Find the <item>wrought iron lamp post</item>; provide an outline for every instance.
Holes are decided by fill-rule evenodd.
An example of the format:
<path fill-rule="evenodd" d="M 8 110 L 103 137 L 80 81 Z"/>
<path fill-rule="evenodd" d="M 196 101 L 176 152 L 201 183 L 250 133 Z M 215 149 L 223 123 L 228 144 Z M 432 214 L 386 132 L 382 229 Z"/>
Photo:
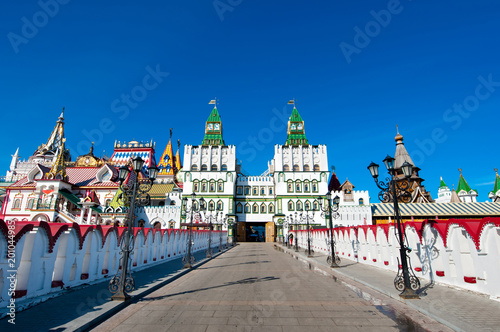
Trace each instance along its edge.
<path fill-rule="evenodd" d="M 402 291 L 399 296 L 406 299 L 417 299 L 419 297 L 416 291 L 420 286 L 419 280 L 413 272 L 409 258 L 407 255 L 412 250 L 404 244 L 405 239 L 402 228 L 398 201 L 408 202 L 412 196 L 408 190 L 410 186 L 410 178 L 413 172 L 413 166 L 409 163 L 406 160 L 401 167 L 404 177 L 404 179 L 400 177 L 400 182 L 396 177 L 396 171 L 394 167 L 394 163 L 395 159 L 388 155 L 383 161 L 391 177 L 386 178 L 386 182 L 378 181 L 378 171 L 379 165 L 373 162 L 367 167 L 374 179 L 377 186 L 381 191 L 378 198 L 384 203 L 393 202 L 394 206 L 394 214 L 397 224 L 398 239 L 400 246 L 400 251 L 401 267 L 394 281 L 396 289 Z"/>
<path fill-rule="evenodd" d="M 294 214 L 290 214 L 289 217 L 289 224 L 292 225 L 293 223 L 295 230 L 295 252 L 297 252 L 299 251 L 298 242 L 298 231 L 299 219 L 298 214 L 296 211 Z"/>
<path fill-rule="evenodd" d="M 191 207 L 188 207 L 187 202 L 188 204 L 188 198 L 184 196 L 183 200 L 182 205 L 187 217 L 188 214 L 190 214 L 190 224 L 188 236 L 186 255 L 182 259 L 182 263 L 184 264 L 183 268 L 191 268 L 195 261 L 195 259 L 192 254 L 192 250 L 194 243 L 192 234 L 194 214 L 199 212 L 201 208 L 205 206 L 205 202 L 203 198 L 200 199 L 199 205 L 197 208 L 195 203 L 196 195 L 195 193 L 191 193 Z"/>
<path fill-rule="evenodd" d="M 222 236 L 223 226 L 227 224 L 228 219 L 228 215 L 226 214 L 224 218 L 222 210 L 219 214 L 219 217 L 217 218 L 217 222 L 220 228 L 219 231 L 219 252 L 222 252 Z"/>
<path fill-rule="evenodd" d="M 130 299 L 129 292 L 135 289 L 135 283 L 131 273 L 129 258 L 133 254 L 134 244 L 134 235 L 132 231 L 132 227 L 135 217 L 135 206 L 145 206 L 150 204 L 150 197 L 148 193 L 151 188 L 159 170 L 154 166 L 149 167 L 149 179 L 139 179 L 139 174 L 141 173 L 144 163 L 143 159 L 138 156 L 132 159 L 132 169 L 134 173 L 134 177 L 129 178 L 130 172 L 129 166 L 122 166 L 119 170 L 119 174 L 120 188 L 123 193 L 119 198 L 124 206 L 129 204 L 129 208 L 127 218 L 127 227 L 122 237 L 121 248 L 120 268 L 116 275 L 110 280 L 109 287 L 110 292 L 114 294 L 110 298 L 117 301 L 125 301 Z M 128 179 L 126 183 L 123 182 Z"/>
<path fill-rule="evenodd" d="M 312 238 L 311 231 L 311 226 L 309 222 L 310 220 L 314 221 L 314 217 L 315 213 L 314 209 L 310 210 L 310 208 L 307 204 L 305 207 L 305 212 L 301 213 L 301 218 L 306 221 L 307 229 L 307 248 L 306 252 L 308 256 L 309 257 L 313 257 L 313 252 L 314 252 L 311 248 L 313 240 Z M 308 213 L 311 211 L 311 215 Z"/>
<path fill-rule="evenodd" d="M 327 237 L 326 242 L 330 249 L 330 254 L 327 258 L 327 263 L 329 263 L 330 267 L 334 268 L 339 266 L 341 261 L 335 250 L 335 244 L 333 223 L 333 219 L 339 216 L 338 210 L 339 210 L 340 197 L 336 196 L 332 201 L 331 192 L 330 190 L 326 195 L 326 198 L 328 202 L 328 206 L 323 208 L 322 203 L 323 198 L 320 196 L 318 200 L 322 214 L 326 218 L 326 213 L 328 213 L 328 217 L 330 222 L 330 226 L 329 239 Z"/>

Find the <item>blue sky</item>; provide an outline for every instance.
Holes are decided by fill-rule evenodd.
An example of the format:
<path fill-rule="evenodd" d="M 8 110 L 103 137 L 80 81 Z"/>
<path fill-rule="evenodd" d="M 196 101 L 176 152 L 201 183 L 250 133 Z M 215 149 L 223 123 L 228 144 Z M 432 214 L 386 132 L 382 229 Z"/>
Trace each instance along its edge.
<path fill-rule="evenodd" d="M 460 168 L 471 187 L 478 190 L 482 202 L 493 187 L 494 168 L 500 168 L 498 149 L 498 111 L 500 104 L 500 20 L 500 4 L 495 1 L 357 1 L 271 1 L 227 0 L 205 1 L 43 1 L 10 2 L 0 13 L 0 82 L 3 136 L 0 164 L 5 172 L 17 147 L 26 159 L 48 138 L 62 107 L 66 107 L 66 136 L 73 158 L 88 152 L 90 141 L 96 141 L 95 153 L 111 156 L 115 140 L 155 140 L 158 158 L 168 141 L 169 128 L 174 128 L 174 140 L 180 139 L 182 144 L 201 144 L 205 122 L 211 110 L 209 99 L 218 98 L 226 144 L 235 144 L 245 173 L 260 175 L 273 157 L 274 144 L 283 144 L 287 138 L 283 122 L 291 111 L 286 101 L 296 97 L 298 109 L 306 123 L 306 133 L 310 144 L 327 144 L 330 164 L 334 165 L 341 183 L 347 178 L 360 190 L 369 190 L 374 203 L 378 192 L 366 167 L 372 160 L 379 163 L 388 154 L 394 155 L 396 124 L 404 136 L 407 149 L 419 167 L 426 187 L 436 198 L 440 175 L 450 187 L 458 182 Z"/>

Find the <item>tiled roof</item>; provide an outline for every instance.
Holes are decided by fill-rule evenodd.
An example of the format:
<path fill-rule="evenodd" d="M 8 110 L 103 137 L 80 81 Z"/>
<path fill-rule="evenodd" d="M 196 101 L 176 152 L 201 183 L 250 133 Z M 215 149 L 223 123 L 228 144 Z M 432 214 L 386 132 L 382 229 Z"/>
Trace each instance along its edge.
<path fill-rule="evenodd" d="M 406 217 L 425 217 L 434 218 L 437 216 L 457 217 L 472 216 L 484 217 L 491 216 L 500 216 L 500 203 L 484 202 L 469 202 L 467 203 L 415 203 L 399 204 L 401 216 Z M 386 217 L 394 215 L 393 203 L 376 203 L 372 205 L 373 217 Z"/>
<path fill-rule="evenodd" d="M 112 181 L 108 181 L 98 182 L 96 176 L 98 172 L 102 167 L 69 167 L 65 169 L 68 176 L 67 182 L 80 187 L 118 187 L 118 183 Z M 29 178 L 25 177 L 18 181 L 10 187 L 34 187 L 36 186 L 34 182 L 28 183 L 28 179 Z M 113 177 L 111 178 L 116 178 L 117 172 L 116 168 L 112 166 L 109 166 L 113 173 Z M 41 165 L 38 166 L 41 168 L 49 169 Z"/>
<path fill-rule="evenodd" d="M 460 176 L 457 188 L 457 190 L 456 190 L 458 193 L 463 190 L 467 192 L 468 194 L 471 190 L 471 188 L 470 187 L 461 173 L 460 172 Z"/>
<path fill-rule="evenodd" d="M 153 198 L 165 198 L 165 194 L 168 193 L 172 192 L 174 185 L 173 183 L 165 184 L 155 184 L 157 183 L 153 184 L 151 189 L 149 192 L 150 197 Z"/>

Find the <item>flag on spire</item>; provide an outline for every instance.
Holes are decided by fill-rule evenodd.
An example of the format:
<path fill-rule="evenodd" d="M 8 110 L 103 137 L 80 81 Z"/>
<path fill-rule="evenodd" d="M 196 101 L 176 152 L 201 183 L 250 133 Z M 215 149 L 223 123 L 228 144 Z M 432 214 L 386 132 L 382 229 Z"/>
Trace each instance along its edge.
<path fill-rule="evenodd" d="M 211 104 L 215 105 L 216 104 L 216 100 L 214 99 L 215 100 L 210 100 L 209 104 Z"/>

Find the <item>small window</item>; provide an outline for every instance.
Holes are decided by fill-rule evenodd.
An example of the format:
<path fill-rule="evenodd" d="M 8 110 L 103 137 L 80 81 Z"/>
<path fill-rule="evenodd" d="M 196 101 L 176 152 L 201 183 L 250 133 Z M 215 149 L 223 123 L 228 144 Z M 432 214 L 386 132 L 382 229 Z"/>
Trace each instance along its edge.
<path fill-rule="evenodd" d="M 315 164 L 314 167 L 314 171 L 320 171 L 320 166 L 317 164 Z"/>
<path fill-rule="evenodd" d="M 27 208 L 28 210 L 33 209 L 34 202 L 34 198 L 29 198 L 27 204 Z M 110 205 L 105 205 L 108 206 Z"/>
<path fill-rule="evenodd" d="M 209 209 L 210 211 L 214 211 L 215 209 L 215 203 L 212 201 L 210 201 L 209 204 Z"/>
<path fill-rule="evenodd" d="M 294 165 L 293 167 L 293 171 L 296 172 L 300 171 L 299 170 L 299 165 Z"/>
<path fill-rule="evenodd" d="M 294 211 L 294 205 L 293 201 L 289 201 L 288 206 L 288 210 L 290 211 Z"/>
<path fill-rule="evenodd" d="M 293 184 L 290 180 L 287 184 L 287 191 L 288 193 L 292 193 L 293 191 Z"/>
<path fill-rule="evenodd" d="M 301 201 L 297 201 L 296 206 L 297 211 L 301 211 L 303 210 L 303 206 Z"/>
<path fill-rule="evenodd" d="M 243 193 L 243 188 L 241 186 L 237 186 L 237 195 L 242 195 Z"/>
<path fill-rule="evenodd" d="M 256 204 L 254 204 L 252 210 L 253 213 L 258 213 L 258 205 Z"/>
<path fill-rule="evenodd" d="M 260 192 L 260 194 L 264 196 L 265 194 L 266 196 L 266 192 L 265 187 L 261 187 Z"/>
<path fill-rule="evenodd" d="M 314 192 L 318 192 L 318 185 L 316 181 L 315 180 L 312 184 L 312 191 Z"/>
<path fill-rule="evenodd" d="M 106 199 L 105 204 L 106 207 L 109 207 L 111 204 L 111 199 Z"/>
<path fill-rule="evenodd" d="M 194 192 L 198 192 L 199 190 L 199 182 L 194 182 L 193 185 L 193 190 Z"/>
<path fill-rule="evenodd" d="M 266 213 L 266 209 L 267 211 L 265 204 L 262 204 L 260 208 L 260 213 Z"/>
<path fill-rule="evenodd" d="M 273 187 L 269 187 L 269 195 L 273 195 Z"/>
<path fill-rule="evenodd" d="M 311 170 L 310 169 L 309 165 L 304 165 L 303 169 L 305 169 L 303 170 L 307 172 Z"/>
<path fill-rule="evenodd" d="M 222 211 L 223 209 L 223 203 L 220 201 L 218 201 L 217 204 L 217 211 Z"/>
<path fill-rule="evenodd" d="M 300 182 L 296 182 L 295 186 L 296 190 L 296 192 L 300 193 L 302 190 L 301 186 L 302 187 Z"/>
<path fill-rule="evenodd" d="M 209 189 L 210 192 L 215 192 L 215 182 L 210 182 Z"/>
<path fill-rule="evenodd" d="M 192 171 L 198 171 L 198 166 L 196 165 L 192 165 L 191 168 Z"/>
<path fill-rule="evenodd" d="M 223 192 L 224 190 L 223 182 L 219 182 L 218 185 L 218 192 Z"/>
<path fill-rule="evenodd" d="M 250 187 L 249 186 L 245 186 L 245 195 L 250 195 Z"/>
<path fill-rule="evenodd" d="M 290 170 L 289 165 L 285 164 L 283 167 L 283 171 L 287 172 L 288 171 Z"/>
<path fill-rule="evenodd" d="M 307 180 L 304 184 L 304 192 L 309 192 L 310 190 L 309 183 Z"/>
<path fill-rule="evenodd" d="M 201 191 L 203 192 L 207 192 L 207 183 L 205 182 L 201 184 Z"/>
<path fill-rule="evenodd" d="M 236 209 L 237 213 L 242 213 L 243 208 L 242 207 L 241 203 L 238 203 Z"/>
<path fill-rule="evenodd" d="M 221 171 L 227 171 L 228 168 L 226 164 L 222 164 L 221 169 Z"/>
<path fill-rule="evenodd" d="M 254 195 L 258 195 L 258 187 L 253 187 L 252 194 Z"/>
<path fill-rule="evenodd" d="M 21 199 L 15 199 L 13 205 L 13 209 L 20 209 L 21 203 Z"/>
<path fill-rule="evenodd" d="M 245 204 L 245 213 L 250 213 L 250 206 L 247 202 L 247 204 Z"/>
<path fill-rule="evenodd" d="M 269 213 L 274 213 L 274 206 L 275 205 L 271 204 L 269 206 Z"/>
<path fill-rule="evenodd" d="M 306 201 L 305 204 L 305 209 L 306 211 L 310 211 L 311 209 L 311 205 L 309 201 Z"/>
<path fill-rule="evenodd" d="M 359 200 L 359 205 L 364 205 L 364 200 L 365 199 L 361 198 Z"/>
<path fill-rule="evenodd" d="M 314 201 L 313 206 L 314 211 L 318 211 L 319 209 L 319 205 L 317 201 Z"/>
<path fill-rule="evenodd" d="M 207 165 L 205 164 L 204 163 L 201 167 L 201 171 L 207 171 L 208 169 Z"/>
<path fill-rule="evenodd" d="M 216 164 L 212 164 L 211 167 L 211 171 L 217 171 L 218 169 Z"/>

